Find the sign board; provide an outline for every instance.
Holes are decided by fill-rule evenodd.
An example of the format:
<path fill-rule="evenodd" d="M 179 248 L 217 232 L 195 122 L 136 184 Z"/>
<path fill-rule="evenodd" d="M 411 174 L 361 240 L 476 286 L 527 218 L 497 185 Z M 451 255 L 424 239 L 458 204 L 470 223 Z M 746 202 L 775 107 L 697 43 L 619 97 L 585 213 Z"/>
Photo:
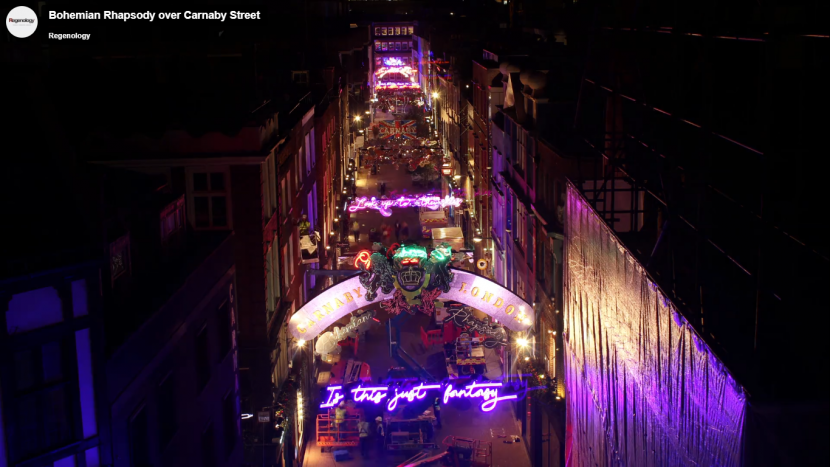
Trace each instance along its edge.
<path fill-rule="evenodd" d="M 371 252 L 363 250 L 355 258 L 355 265 L 361 270 L 360 274 L 339 283 L 322 292 L 297 311 L 290 319 L 289 330 L 293 338 L 309 340 L 322 333 L 342 317 L 379 301 L 384 309 L 413 312 L 411 308 L 416 307 L 422 312 L 431 315 L 435 310 L 435 301 L 440 299 L 459 302 L 472 307 L 490 316 L 510 330 L 522 332 L 530 328 L 535 320 L 535 313 L 532 306 L 515 294 L 494 282 L 470 272 L 446 267 L 451 253 L 450 248 L 433 250 L 429 255 L 421 246 L 403 245 L 387 256 L 384 251 Z"/>
<path fill-rule="evenodd" d="M 270 411 L 260 411 L 258 412 L 257 413 L 257 421 L 260 423 L 269 423 L 270 421 Z"/>

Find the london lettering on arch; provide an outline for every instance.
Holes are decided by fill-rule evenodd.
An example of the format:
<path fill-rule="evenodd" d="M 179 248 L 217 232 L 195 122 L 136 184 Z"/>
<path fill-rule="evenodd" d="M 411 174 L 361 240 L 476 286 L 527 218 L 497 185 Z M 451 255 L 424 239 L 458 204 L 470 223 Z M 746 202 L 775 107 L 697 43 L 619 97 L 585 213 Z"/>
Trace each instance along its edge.
<path fill-rule="evenodd" d="M 324 332 L 339 319 L 373 303 L 380 303 L 382 308 L 393 314 L 405 311 L 413 314 L 415 310 L 428 314 L 434 313 L 436 300 L 455 301 L 481 311 L 513 331 L 527 331 L 535 320 L 535 313 L 532 307 L 520 297 L 494 282 L 470 272 L 447 267 L 452 255 L 451 247 L 447 243 L 427 253 L 426 248 L 415 245 L 395 245 L 389 250 L 377 243 L 374 251 L 362 250 L 355 258 L 355 265 L 361 273 L 327 289 L 307 303 L 292 316 L 289 322 L 289 330 L 294 338 L 309 340 Z"/>

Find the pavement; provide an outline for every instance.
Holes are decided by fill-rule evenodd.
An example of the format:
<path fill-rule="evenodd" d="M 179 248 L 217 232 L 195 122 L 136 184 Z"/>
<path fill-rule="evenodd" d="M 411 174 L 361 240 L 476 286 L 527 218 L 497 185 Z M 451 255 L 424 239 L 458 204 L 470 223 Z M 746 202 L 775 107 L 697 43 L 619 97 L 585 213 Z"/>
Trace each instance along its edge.
<path fill-rule="evenodd" d="M 493 443 L 493 467 L 521 467 L 530 466 L 530 461 L 523 442 L 508 444 L 504 442 L 509 435 L 520 435 L 520 428 L 514 417 L 513 402 L 503 402 L 489 413 L 482 412 L 476 403 L 460 400 L 442 406 L 442 428 L 436 428 L 435 439 L 439 446 L 434 452 L 442 452 L 446 448 L 440 443 L 448 436 L 464 437 Z M 441 348 L 424 348 L 420 336 L 421 327 L 428 330 L 436 327 L 433 317 L 418 314 L 410 317 L 401 330 L 401 347 L 439 380 L 447 375 Z M 372 452 L 368 459 L 362 459 L 359 447 L 349 448 L 351 460 L 336 463 L 331 452 L 323 453 L 317 444 L 315 433 L 310 433 L 304 461 L 304 467 L 365 466 L 397 466 L 416 453 L 400 454 L 378 452 L 372 439 Z M 371 175 L 368 170 L 362 169 L 357 174 L 357 196 L 378 196 L 377 183 L 386 182 L 388 193 L 421 194 L 430 190 L 413 186 L 404 166 L 396 170 L 392 164 L 383 164 L 377 175 Z M 417 212 L 413 209 L 398 209 L 387 219 L 378 212 L 369 210 L 351 214 L 348 220 L 349 231 L 354 218 L 361 224 L 361 234 L 352 251 L 372 247 L 368 235 L 371 228 L 379 228 L 382 223 L 392 224 L 397 220 L 409 223 L 411 238 L 421 244 L 428 244 L 429 240 L 419 239 L 420 229 Z M 386 326 L 377 323 L 360 342 L 356 359 L 369 363 L 373 378 L 385 377 L 388 369 L 399 364 L 390 356 Z M 489 353 L 487 357 L 487 376 L 494 379 L 502 373 L 497 354 Z M 374 304 L 379 319 L 383 323 L 391 317 Z M 349 358 L 351 350 L 344 348 L 341 358 Z M 347 316 L 336 326 L 343 326 L 349 321 Z M 330 365 L 323 363 L 320 371 L 328 371 Z M 369 421 L 379 414 L 367 413 Z M 386 243 L 406 240 L 393 238 Z M 355 244 L 355 239 L 350 234 L 349 241 Z"/>

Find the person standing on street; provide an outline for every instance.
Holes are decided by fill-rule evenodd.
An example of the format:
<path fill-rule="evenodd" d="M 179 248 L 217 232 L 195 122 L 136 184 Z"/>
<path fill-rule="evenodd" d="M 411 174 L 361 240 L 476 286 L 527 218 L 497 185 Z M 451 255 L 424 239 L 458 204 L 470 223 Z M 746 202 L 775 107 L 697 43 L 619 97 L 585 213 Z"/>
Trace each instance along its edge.
<path fill-rule="evenodd" d="M 376 425 L 375 429 L 376 431 L 376 442 L 378 451 L 381 455 L 384 451 L 385 437 L 385 432 L 383 424 L 383 420 L 381 416 L 375 417 Z"/>
<path fill-rule="evenodd" d="M 343 424 L 345 420 L 346 414 L 345 402 L 340 402 L 339 406 L 335 410 L 335 421 L 337 436 L 338 441 L 342 439 L 341 431 L 343 428 Z"/>
<path fill-rule="evenodd" d="M 435 397 L 433 403 L 434 413 L 436 420 L 436 425 L 438 429 L 442 428 L 441 419 L 441 413 L 440 402 L 439 397 Z"/>
<path fill-rule="evenodd" d="M 402 225 L 400 221 L 401 220 L 396 220 L 394 228 L 395 238 L 398 243 L 400 240 L 400 236 Z"/>
<path fill-rule="evenodd" d="M 364 419 L 364 415 L 360 415 L 360 421 L 358 425 L 359 436 L 359 440 L 362 458 L 368 458 L 369 454 L 369 423 Z"/>
<path fill-rule="evenodd" d="M 359 240 L 360 230 L 360 226 L 359 221 L 355 220 L 352 224 L 352 229 L 354 236 L 355 242 L 356 244 Z"/>

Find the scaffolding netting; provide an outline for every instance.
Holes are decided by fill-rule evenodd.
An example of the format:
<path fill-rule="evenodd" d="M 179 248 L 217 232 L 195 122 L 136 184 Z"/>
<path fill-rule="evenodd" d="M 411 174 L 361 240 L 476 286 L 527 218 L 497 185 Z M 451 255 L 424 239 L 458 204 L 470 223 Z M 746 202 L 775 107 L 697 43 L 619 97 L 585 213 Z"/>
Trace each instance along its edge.
<path fill-rule="evenodd" d="M 565 320 L 567 423 L 566 466 L 740 466 L 742 426 L 745 408 L 745 393 L 678 311 L 572 184 L 568 189 L 566 225 Z"/>

